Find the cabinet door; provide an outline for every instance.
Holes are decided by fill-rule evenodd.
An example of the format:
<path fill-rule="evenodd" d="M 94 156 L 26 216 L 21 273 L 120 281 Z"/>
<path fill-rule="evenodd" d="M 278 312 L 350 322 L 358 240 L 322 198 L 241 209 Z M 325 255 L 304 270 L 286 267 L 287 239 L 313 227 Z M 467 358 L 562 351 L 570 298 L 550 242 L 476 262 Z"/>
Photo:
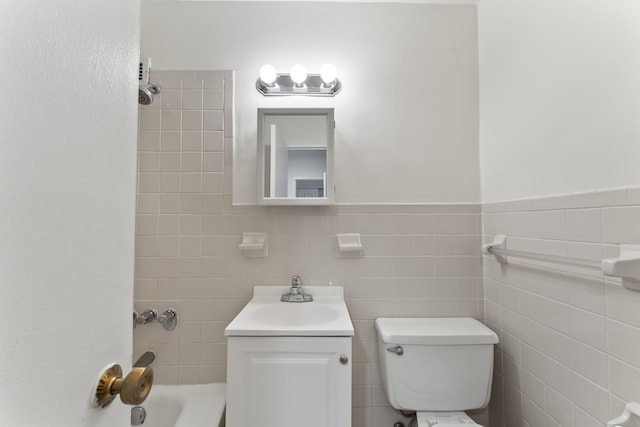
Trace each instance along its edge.
<path fill-rule="evenodd" d="M 229 337 L 228 344 L 227 399 L 227 427 L 351 427 L 351 338 L 247 337 Z"/>

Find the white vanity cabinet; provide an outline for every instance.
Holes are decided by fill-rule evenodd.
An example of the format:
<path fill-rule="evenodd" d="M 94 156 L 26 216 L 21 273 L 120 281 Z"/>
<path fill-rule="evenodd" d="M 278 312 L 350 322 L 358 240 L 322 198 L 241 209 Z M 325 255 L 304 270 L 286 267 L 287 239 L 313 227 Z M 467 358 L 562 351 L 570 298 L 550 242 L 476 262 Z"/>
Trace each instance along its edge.
<path fill-rule="evenodd" d="M 228 340 L 227 357 L 227 392 L 226 427 L 351 427 L 352 340 L 354 329 L 344 299 L 344 292 L 342 286 L 302 286 L 305 294 L 313 297 L 313 301 L 299 302 L 283 302 L 281 297 L 292 295 L 289 286 L 256 286 L 251 300 L 224 330 Z"/>
<path fill-rule="evenodd" d="M 351 427 L 351 387 L 352 365 L 351 357 L 352 337 L 300 337 L 284 336 L 280 337 L 228 336 L 226 426 L 231 427 Z"/>

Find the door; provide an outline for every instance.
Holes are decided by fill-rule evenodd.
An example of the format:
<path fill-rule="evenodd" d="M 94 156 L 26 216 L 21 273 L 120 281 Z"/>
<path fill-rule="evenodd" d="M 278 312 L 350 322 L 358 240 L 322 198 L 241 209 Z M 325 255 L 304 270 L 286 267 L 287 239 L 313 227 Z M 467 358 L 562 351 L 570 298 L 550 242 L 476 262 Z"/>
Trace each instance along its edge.
<path fill-rule="evenodd" d="M 137 128 L 136 77 L 139 49 L 140 2 L 128 0 L 54 1 L 0 1 L 0 91 L 2 98 L 0 109 L 0 296 L 3 307 L 3 320 L 0 326 L 0 426 L 129 426 L 130 409 L 118 401 L 103 411 L 92 408 L 92 396 L 100 372 L 111 363 L 120 362 L 127 373 L 131 366 L 135 197 L 136 132 Z"/>

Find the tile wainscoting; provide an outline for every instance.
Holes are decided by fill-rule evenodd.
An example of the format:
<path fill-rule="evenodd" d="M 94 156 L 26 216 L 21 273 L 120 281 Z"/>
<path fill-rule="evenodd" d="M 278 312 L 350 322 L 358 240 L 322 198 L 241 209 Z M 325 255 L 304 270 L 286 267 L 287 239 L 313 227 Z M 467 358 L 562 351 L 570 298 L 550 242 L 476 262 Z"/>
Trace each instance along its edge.
<path fill-rule="evenodd" d="M 493 396 L 490 406 L 491 427 L 598 427 L 621 412 L 624 400 L 640 400 L 640 293 L 622 288 L 619 280 L 603 276 L 599 271 L 514 259 L 505 265 L 497 263 L 493 256 L 484 256 L 484 282 L 486 322 L 501 337 L 496 359 Z M 513 249 L 596 260 L 619 256 L 618 244 L 640 244 L 640 190 L 633 188 L 500 203 L 484 204 L 483 209 L 483 230 L 485 243 L 491 242 L 496 234 L 508 235 L 508 246 Z"/>

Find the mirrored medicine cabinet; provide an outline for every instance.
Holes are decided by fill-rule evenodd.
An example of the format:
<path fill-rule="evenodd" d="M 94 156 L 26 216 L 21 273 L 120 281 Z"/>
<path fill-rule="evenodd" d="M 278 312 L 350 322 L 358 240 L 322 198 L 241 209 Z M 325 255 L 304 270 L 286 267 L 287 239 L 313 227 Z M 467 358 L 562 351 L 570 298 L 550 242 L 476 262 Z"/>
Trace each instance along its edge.
<path fill-rule="evenodd" d="M 315 109 L 304 108 L 284 109 L 262 108 L 258 110 L 257 142 L 258 148 L 257 158 L 258 196 L 257 203 L 261 205 L 328 205 L 334 203 L 333 166 L 334 138 L 334 110 L 329 108 Z"/>

